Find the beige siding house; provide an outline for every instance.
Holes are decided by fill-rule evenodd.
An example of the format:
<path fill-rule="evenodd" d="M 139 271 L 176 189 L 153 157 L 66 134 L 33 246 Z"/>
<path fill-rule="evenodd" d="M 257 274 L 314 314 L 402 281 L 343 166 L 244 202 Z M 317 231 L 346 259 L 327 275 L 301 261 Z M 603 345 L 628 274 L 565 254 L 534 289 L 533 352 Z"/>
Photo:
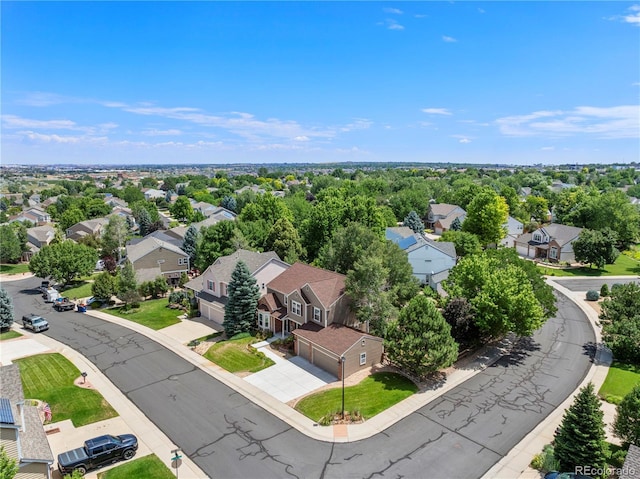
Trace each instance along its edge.
<path fill-rule="evenodd" d="M 189 255 L 176 246 L 153 237 L 148 237 L 135 244 L 128 244 L 126 248 L 127 252 L 127 260 L 131 262 L 136 273 L 136 278 L 138 282 L 150 281 L 161 275 L 165 276 L 169 284 L 174 285 L 178 283 L 182 274 L 189 271 Z"/>
<path fill-rule="evenodd" d="M 519 255 L 529 258 L 553 262 L 566 262 L 571 263 L 575 262 L 575 255 L 573 249 L 573 243 L 580 235 L 582 228 L 552 223 L 546 226 L 539 228 L 531 233 L 524 234 L 518 237 L 515 241 L 515 248 Z"/>
<path fill-rule="evenodd" d="M 466 217 L 466 211 L 462 208 L 456 205 L 448 204 L 438 204 L 434 203 L 429 205 L 425 224 L 427 228 L 433 230 L 435 234 L 440 235 L 444 232 L 450 230 L 453 222 L 457 217 L 461 224 Z"/>

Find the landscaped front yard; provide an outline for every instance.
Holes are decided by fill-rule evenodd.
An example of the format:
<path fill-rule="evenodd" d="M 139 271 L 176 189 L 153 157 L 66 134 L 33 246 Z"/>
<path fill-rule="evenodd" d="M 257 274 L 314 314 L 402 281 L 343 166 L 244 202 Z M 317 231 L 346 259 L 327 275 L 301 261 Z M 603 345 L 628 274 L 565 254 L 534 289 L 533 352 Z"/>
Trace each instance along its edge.
<path fill-rule="evenodd" d="M 367 377 L 357 385 L 345 388 L 345 411 L 358 411 L 364 419 L 370 418 L 417 392 L 418 388 L 413 382 L 400 374 L 388 372 L 380 372 Z M 301 400 L 294 408 L 317 423 L 324 417 L 341 411 L 342 405 L 342 388 L 338 387 L 313 394 Z"/>
<path fill-rule="evenodd" d="M 108 313 L 148 327 L 152 329 L 157 330 L 179 323 L 178 316 L 185 313 L 181 310 L 168 308 L 168 301 L 166 298 L 144 301 L 140 303 L 139 307 L 127 310 L 122 307 L 113 308 L 103 311 Z"/>
<path fill-rule="evenodd" d="M 591 268 L 587 266 L 579 268 L 565 269 L 561 269 L 539 266 L 543 270 L 542 273 L 546 275 L 557 276 L 593 276 L 597 277 L 602 276 L 633 275 L 640 275 L 640 262 L 624 254 L 620 254 L 614 265 L 606 265 L 604 269 Z"/>
<path fill-rule="evenodd" d="M 63 356 L 56 353 L 31 356 L 13 361 L 19 366 L 25 398 L 42 400 L 48 402 L 52 411 L 52 421 L 55 422 L 71 419 L 75 427 L 78 427 L 114 417 L 118 415 L 108 402 L 97 391 L 79 387 L 74 384 L 74 380 L 80 376 L 80 371 Z"/>
<path fill-rule="evenodd" d="M 0 264 L 0 274 L 18 274 L 25 273 L 29 272 L 29 265 L 25 263 L 18 264 Z"/>
<path fill-rule="evenodd" d="M 599 396 L 608 402 L 618 404 L 636 385 L 640 384 L 640 367 L 621 363 L 614 361 L 610 367 L 605 381 L 599 391 Z"/>
<path fill-rule="evenodd" d="M 105 472 L 98 473 L 98 479 L 118 479 L 141 478 L 168 479 L 174 479 L 176 475 L 154 454 L 128 461 Z"/>
<path fill-rule="evenodd" d="M 250 344 L 254 343 L 258 340 L 252 336 L 218 342 L 211 346 L 204 355 L 209 360 L 232 373 L 247 372 L 253 373 L 266 368 L 274 364 L 274 362 L 263 354 L 250 347 Z"/>

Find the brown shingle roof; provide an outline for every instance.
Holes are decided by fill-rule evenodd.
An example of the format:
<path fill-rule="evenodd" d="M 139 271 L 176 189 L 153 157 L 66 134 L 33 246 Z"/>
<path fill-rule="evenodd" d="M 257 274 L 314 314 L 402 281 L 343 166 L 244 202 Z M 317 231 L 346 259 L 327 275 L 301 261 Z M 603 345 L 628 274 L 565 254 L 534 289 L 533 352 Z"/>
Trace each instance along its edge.
<path fill-rule="evenodd" d="M 307 323 L 291 332 L 295 335 L 306 339 L 338 356 L 342 356 L 346 351 L 363 338 L 365 338 L 382 341 L 381 339 L 342 325 L 333 323 L 323 329 L 319 326 L 312 323 Z"/>
<path fill-rule="evenodd" d="M 346 276 L 330 271 L 300 263 L 295 264 L 268 283 L 268 288 L 282 293 L 287 295 L 296 290 L 299 290 L 307 284 L 325 307 L 328 307 L 344 294 Z"/>

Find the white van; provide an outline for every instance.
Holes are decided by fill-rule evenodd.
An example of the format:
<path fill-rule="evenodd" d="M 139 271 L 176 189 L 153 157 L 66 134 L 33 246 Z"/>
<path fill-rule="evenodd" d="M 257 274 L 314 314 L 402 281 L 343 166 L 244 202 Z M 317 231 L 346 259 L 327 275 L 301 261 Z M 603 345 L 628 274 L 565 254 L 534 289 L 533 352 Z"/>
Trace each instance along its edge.
<path fill-rule="evenodd" d="M 53 302 L 60 298 L 60 294 L 56 289 L 50 288 L 43 295 L 45 302 Z"/>

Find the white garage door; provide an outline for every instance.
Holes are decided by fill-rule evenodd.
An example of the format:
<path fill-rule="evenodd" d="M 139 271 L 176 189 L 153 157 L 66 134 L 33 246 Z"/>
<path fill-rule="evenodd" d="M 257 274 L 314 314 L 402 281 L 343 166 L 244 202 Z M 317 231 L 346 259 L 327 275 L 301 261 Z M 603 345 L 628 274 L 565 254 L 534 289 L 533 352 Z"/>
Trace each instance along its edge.
<path fill-rule="evenodd" d="M 200 307 L 201 317 L 206 319 L 216 321 L 214 322 L 222 323 L 224 319 L 224 309 L 221 305 L 215 304 L 210 303 L 201 299 L 200 300 Z"/>

